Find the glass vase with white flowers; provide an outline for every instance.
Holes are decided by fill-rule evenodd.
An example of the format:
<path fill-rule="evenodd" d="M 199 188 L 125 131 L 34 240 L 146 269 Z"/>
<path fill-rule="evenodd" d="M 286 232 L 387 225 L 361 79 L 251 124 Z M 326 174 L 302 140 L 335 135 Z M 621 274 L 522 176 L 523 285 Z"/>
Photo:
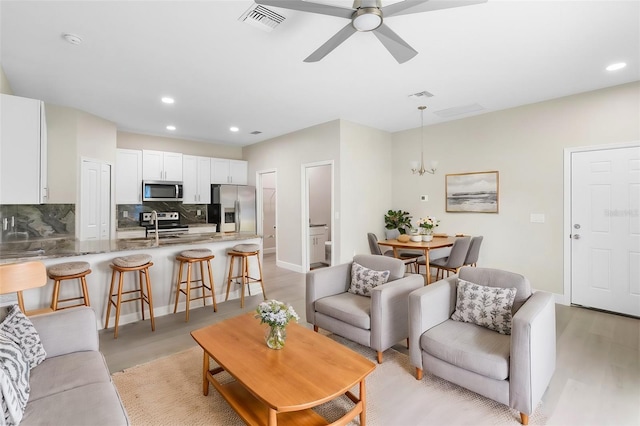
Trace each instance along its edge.
<path fill-rule="evenodd" d="M 423 241 L 431 241 L 433 238 L 433 230 L 439 225 L 440 221 L 436 218 L 432 216 L 428 216 L 419 219 L 417 223 L 419 228 L 422 230 L 423 237 Z"/>
<path fill-rule="evenodd" d="M 268 347 L 272 349 L 283 349 L 286 338 L 286 325 L 292 320 L 296 322 L 300 319 L 292 306 L 276 300 L 269 300 L 259 304 L 256 310 L 255 318 L 260 319 L 261 323 L 269 324 L 269 328 L 266 333 L 265 338 Z"/>

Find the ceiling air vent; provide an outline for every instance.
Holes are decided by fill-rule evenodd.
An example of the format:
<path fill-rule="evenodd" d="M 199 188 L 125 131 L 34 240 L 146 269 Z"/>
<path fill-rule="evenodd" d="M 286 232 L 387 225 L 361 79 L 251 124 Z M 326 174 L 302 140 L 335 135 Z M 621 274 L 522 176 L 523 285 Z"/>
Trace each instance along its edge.
<path fill-rule="evenodd" d="M 431 93 L 425 90 L 425 91 L 420 92 L 409 95 L 409 97 L 414 98 L 420 99 L 421 98 L 431 97 L 435 96 Z"/>
<path fill-rule="evenodd" d="M 252 135 L 257 135 L 262 133 L 262 131 L 253 131 L 249 133 Z"/>
<path fill-rule="evenodd" d="M 239 20 L 265 31 L 270 32 L 286 19 L 285 17 L 274 12 L 260 5 L 255 4 L 243 13 Z"/>

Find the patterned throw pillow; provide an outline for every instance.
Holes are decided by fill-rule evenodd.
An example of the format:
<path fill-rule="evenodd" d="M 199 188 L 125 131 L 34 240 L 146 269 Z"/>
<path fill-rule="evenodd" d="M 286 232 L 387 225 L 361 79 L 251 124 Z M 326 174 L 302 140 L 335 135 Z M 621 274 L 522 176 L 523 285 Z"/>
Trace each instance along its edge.
<path fill-rule="evenodd" d="M 364 296 L 371 297 L 370 293 L 373 288 L 379 285 L 386 283 L 388 280 L 390 275 L 390 271 L 378 271 L 367 268 L 353 261 L 351 276 L 351 284 L 348 291 L 354 294 Z"/>
<path fill-rule="evenodd" d="M 22 312 L 17 305 L 13 305 L 9 310 L 8 315 L 0 325 L 0 336 L 4 336 L 13 341 L 19 345 L 31 369 L 43 362 L 46 357 L 46 353 L 42 344 L 39 336 L 33 324 Z"/>
<path fill-rule="evenodd" d="M 516 288 L 504 288 L 483 286 L 459 279 L 457 286 L 457 296 L 456 309 L 451 318 L 453 320 L 472 323 L 498 332 L 507 335 L 511 334 L 512 307 L 516 293 Z"/>
<path fill-rule="evenodd" d="M 30 370 L 29 365 L 21 349 L 17 343 L 3 335 L 0 335 L 0 391 L 2 398 L 3 424 L 10 425 L 18 425 L 22 419 L 27 402 L 29 398 L 30 391 L 29 382 Z"/>

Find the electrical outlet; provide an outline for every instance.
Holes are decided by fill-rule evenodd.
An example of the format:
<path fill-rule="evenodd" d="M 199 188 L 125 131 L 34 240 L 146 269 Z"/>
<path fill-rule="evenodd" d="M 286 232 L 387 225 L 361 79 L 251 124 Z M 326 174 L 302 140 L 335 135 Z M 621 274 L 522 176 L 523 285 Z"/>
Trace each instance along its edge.
<path fill-rule="evenodd" d="M 199 208 L 196 212 L 197 216 L 199 216 L 203 213 L 202 212 Z"/>
<path fill-rule="evenodd" d="M 128 210 L 127 212 L 126 210 L 122 212 L 122 214 L 123 218 L 127 218 L 128 216 Z"/>
<path fill-rule="evenodd" d="M 421 201 L 426 202 L 428 201 L 428 195 L 421 195 L 420 198 Z"/>

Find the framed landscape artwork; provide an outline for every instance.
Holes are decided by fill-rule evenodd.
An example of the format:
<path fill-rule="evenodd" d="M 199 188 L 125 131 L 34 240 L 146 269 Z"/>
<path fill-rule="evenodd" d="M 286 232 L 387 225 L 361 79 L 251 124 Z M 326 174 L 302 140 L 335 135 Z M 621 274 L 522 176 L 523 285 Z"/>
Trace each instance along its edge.
<path fill-rule="evenodd" d="M 447 174 L 445 182 L 446 188 L 446 212 L 468 212 L 491 213 L 498 213 L 499 177 L 498 171 L 489 171 L 487 172 L 478 172 L 455 174 Z"/>

